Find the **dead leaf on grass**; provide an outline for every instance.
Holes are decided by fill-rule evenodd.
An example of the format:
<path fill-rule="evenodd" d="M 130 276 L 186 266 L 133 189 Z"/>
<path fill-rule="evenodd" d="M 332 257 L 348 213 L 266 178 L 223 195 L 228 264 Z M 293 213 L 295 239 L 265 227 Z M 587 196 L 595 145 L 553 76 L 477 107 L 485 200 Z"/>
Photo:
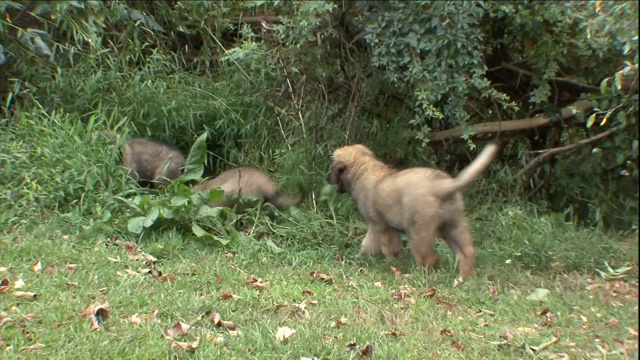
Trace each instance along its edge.
<path fill-rule="evenodd" d="M 71 271 L 75 270 L 76 266 L 76 264 L 67 263 L 66 266 L 67 270 L 70 270 Z"/>
<path fill-rule="evenodd" d="M 89 306 L 83 311 L 80 314 L 81 317 L 89 317 L 91 322 L 91 329 L 95 331 L 100 330 L 100 322 L 106 320 L 109 316 L 108 302 L 103 303 L 95 303 Z"/>
<path fill-rule="evenodd" d="M 3 293 L 9 290 L 11 282 L 9 278 L 2 278 L 4 279 L 0 280 L 0 293 Z"/>
<path fill-rule="evenodd" d="M 225 293 L 220 296 L 221 301 L 222 300 L 226 300 L 224 301 L 231 300 L 241 299 L 241 297 L 237 295 L 228 293 Z"/>
<path fill-rule="evenodd" d="M 17 298 L 21 298 L 33 301 L 37 300 L 38 294 L 36 293 L 31 292 L 15 291 L 13 294 L 13 296 Z"/>
<path fill-rule="evenodd" d="M 332 277 L 328 275 L 317 271 L 312 271 L 314 272 L 310 272 L 310 274 L 314 279 L 318 279 L 329 283 L 332 283 L 333 281 Z"/>
<path fill-rule="evenodd" d="M 221 343 L 225 341 L 224 337 L 220 336 L 215 336 L 209 333 L 205 333 L 205 338 L 208 340 L 212 341 L 216 345 Z"/>
<path fill-rule="evenodd" d="M 157 280 L 162 283 L 167 282 L 173 282 L 177 281 L 177 276 L 172 274 L 164 274 L 162 275 L 157 277 Z"/>
<path fill-rule="evenodd" d="M 636 337 L 638 337 L 638 330 L 636 329 L 632 329 L 634 328 L 627 327 L 628 332 L 633 336 Z"/>
<path fill-rule="evenodd" d="M 404 277 L 402 272 L 400 270 L 393 266 L 390 266 L 391 271 L 393 272 L 396 277 L 396 278 L 398 281 L 402 281 Z"/>
<path fill-rule="evenodd" d="M 120 262 L 120 260 L 119 256 L 114 257 L 116 258 L 108 257 L 107 258 L 108 260 L 115 263 L 118 262 Z"/>
<path fill-rule="evenodd" d="M 8 273 L 9 269 L 6 267 L 0 267 L 0 274 Z"/>
<path fill-rule="evenodd" d="M 20 348 L 20 352 L 29 352 L 31 353 L 41 349 L 45 347 L 45 345 L 40 343 L 38 343 L 33 345 L 27 346 Z"/>
<path fill-rule="evenodd" d="M 453 336 L 454 334 L 454 332 L 452 330 L 448 329 L 445 328 L 440 331 L 440 335 L 445 336 Z"/>
<path fill-rule="evenodd" d="M 32 266 L 33 271 L 36 272 L 40 272 L 42 269 L 42 265 L 40 261 L 41 260 L 37 260 Z"/>
<path fill-rule="evenodd" d="M 222 320 L 222 319 L 219 313 L 212 311 L 209 311 L 205 312 L 205 317 L 209 319 L 215 326 L 219 327 L 223 327 L 231 331 L 236 330 L 236 328 L 232 321 L 228 321 Z"/>
<path fill-rule="evenodd" d="M 223 279 L 218 275 L 216 273 L 215 280 L 216 284 L 218 284 L 222 283 Z"/>
<path fill-rule="evenodd" d="M 248 284 L 248 288 L 253 289 L 257 289 L 259 290 L 270 285 L 270 282 L 263 282 L 262 278 L 257 278 L 252 275 L 247 279 Z"/>
<path fill-rule="evenodd" d="M 310 290 L 306 289 L 302 291 L 302 295 L 305 296 L 314 296 L 314 293 Z"/>
<path fill-rule="evenodd" d="M 376 287 L 382 287 L 382 283 L 380 282 L 375 282 L 374 285 Z"/>
<path fill-rule="evenodd" d="M 395 329 L 391 329 L 393 330 L 387 331 L 382 333 L 382 335 L 386 335 L 396 337 L 403 335 L 405 334 L 400 332 L 399 332 Z"/>
<path fill-rule="evenodd" d="M 427 288 L 424 293 L 426 297 L 431 297 L 435 296 L 436 292 L 436 289 L 434 288 Z"/>
<path fill-rule="evenodd" d="M 183 322 L 178 321 L 174 326 L 173 326 L 165 331 L 165 335 L 172 338 L 177 336 L 180 335 L 186 334 L 191 326 Z"/>
<path fill-rule="evenodd" d="M 459 351 L 463 351 L 465 347 L 458 342 L 454 340 L 451 341 L 451 345 L 455 350 Z"/>
<path fill-rule="evenodd" d="M 53 266 L 48 266 L 43 269 L 43 272 L 48 274 L 51 275 L 55 275 L 57 273 L 57 269 Z"/>
<path fill-rule="evenodd" d="M 276 337 L 277 341 L 281 342 L 289 338 L 295 334 L 296 332 L 297 331 L 288 327 L 278 327 L 277 330 L 275 337 Z"/>
<path fill-rule="evenodd" d="M 357 349 L 358 346 L 356 342 L 355 341 L 353 342 L 349 342 L 347 345 L 347 347 L 349 350 L 353 350 Z"/>
<path fill-rule="evenodd" d="M 343 315 L 341 318 L 336 320 L 331 323 L 331 327 L 335 327 L 338 328 L 347 324 L 348 323 L 348 319 L 346 319 Z"/>
<path fill-rule="evenodd" d="M 138 325 L 142 323 L 142 318 L 138 315 L 140 314 L 136 313 L 127 318 L 127 319 L 130 323 L 134 325 Z"/>
<path fill-rule="evenodd" d="M 373 347 L 369 344 L 367 344 L 361 349 L 359 354 L 359 358 L 370 357 L 372 356 Z"/>
<path fill-rule="evenodd" d="M 139 248 L 138 245 L 132 242 L 126 241 L 121 241 L 119 244 L 120 247 L 127 252 L 132 254 L 136 252 Z"/>
<path fill-rule="evenodd" d="M 73 287 L 78 285 L 78 283 L 76 282 L 67 282 L 66 284 L 66 288 L 67 290 L 71 290 Z"/>
<path fill-rule="evenodd" d="M 179 342 L 170 337 L 164 337 L 171 342 L 171 346 L 177 348 L 190 352 L 196 352 L 194 351 L 198 348 L 200 341 L 200 336 L 196 337 L 195 341 L 191 342 Z"/>

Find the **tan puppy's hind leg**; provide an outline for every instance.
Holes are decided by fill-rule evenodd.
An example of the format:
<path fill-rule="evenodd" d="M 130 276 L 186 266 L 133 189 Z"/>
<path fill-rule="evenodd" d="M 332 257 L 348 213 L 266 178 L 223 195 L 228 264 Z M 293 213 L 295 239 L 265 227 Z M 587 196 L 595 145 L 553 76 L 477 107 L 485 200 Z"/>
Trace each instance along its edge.
<path fill-rule="evenodd" d="M 464 278 L 468 276 L 473 272 L 475 265 L 475 255 L 476 251 L 473 245 L 472 238 L 468 228 L 468 226 L 464 220 L 451 224 L 446 224 L 442 229 L 442 236 L 446 241 L 451 249 L 456 253 L 460 264 L 460 276 Z"/>
<path fill-rule="evenodd" d="M 362 241 L 360 254 L 364 254 L 369 255 L 373 255 L 381 250 L 381 238 L 379 235 L 379 226 L 374 225 L 370 224 L 369 228 L 363 241 Z"/>
<path fill-rule="evenodd" d="M 436 238 L 437 229 L 434 225 L 429 223 L 430 224 L 422 224 L 419 226 L 414 226 L 409 233 L 411 250 L 415 258 L 417 265 L 421 267 L 432 267 L 439 262 L 439 257 L 434 252 L 434 245 Z"/>
<path fill-rule="evenodd" d="M 382 230 L 378 233 L 381 238 L 381 245 L 383 254 L 388 258 L 395 259 L 402 249 L 400 238 L 398 232 L 392 229 L 389 228 Z"/>

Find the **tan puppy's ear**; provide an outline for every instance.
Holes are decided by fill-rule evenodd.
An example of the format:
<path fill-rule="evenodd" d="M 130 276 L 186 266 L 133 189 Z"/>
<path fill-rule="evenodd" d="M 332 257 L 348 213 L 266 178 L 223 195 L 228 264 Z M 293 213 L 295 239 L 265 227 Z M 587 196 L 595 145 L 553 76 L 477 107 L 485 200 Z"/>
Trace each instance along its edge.
<path fill-rule="evenodd" d="M 328 183 L 336 186 L 336 190 L 341 193 L 346 192 L 346 187 L 343 178 L 343 174 L 346 169 L 346 165 L 338 162 L 331 163 L 330 172 L 327 179 Z"/>

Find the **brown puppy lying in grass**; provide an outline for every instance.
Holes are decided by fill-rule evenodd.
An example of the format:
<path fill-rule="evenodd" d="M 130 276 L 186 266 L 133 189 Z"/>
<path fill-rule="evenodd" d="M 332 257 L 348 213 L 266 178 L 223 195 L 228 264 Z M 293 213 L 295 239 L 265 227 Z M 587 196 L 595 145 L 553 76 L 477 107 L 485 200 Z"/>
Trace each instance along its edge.
<path fill-rule="evenodd" d="M 492 143 L 485 147 L 478 157 L 455 178 L 443 171 L 431 168 L 417 167 L 404 170 L 396 170 L 380 161 L 366 146 L 358 144 L 338 148 L 333 153 L 328 182 L 336 186 L 338 192 L 350 194 L 355 200 L 361 213 L 369 223 L 369 227 L 361 247 L 361 253 L 371 255 L 381 250 L 388 258 L 395 258 L 401 250 L 399 232 L 405 232 L 410 238 L 410 247 L 418 266 L 432 266 L 440 260 L 434 252 L 434 244 L 438 234 L 445 239 L 449 246 L 456 254 L 460 262 L 460 276 L 465 277 L 471 274 L 475 265 L 475 250 L 465 217 L 463 197 L 461 191 L 471 185 L 476 178 L 486 169 L 498 152 L 498 144 Z"/>

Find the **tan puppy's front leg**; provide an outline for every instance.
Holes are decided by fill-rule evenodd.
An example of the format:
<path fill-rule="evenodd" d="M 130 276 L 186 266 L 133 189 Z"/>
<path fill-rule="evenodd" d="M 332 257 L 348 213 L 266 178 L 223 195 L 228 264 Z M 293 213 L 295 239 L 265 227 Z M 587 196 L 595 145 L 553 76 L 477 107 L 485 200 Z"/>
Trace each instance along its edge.
<path fill-rule="evenodd" d="M 380 251 L 382 245 L 380 239 L 379 233 L 374 224 L 370 224 L 366 235 L 361 245 L 361 249 L 360 253 L 364 255 L 364 254 L 369 255 L 373 255 L 379 251 Z"/>
<path fill-rule="evenodd" d="M 395 259 L 402 249 L 400 239 L 398 232 L 390 228 L 386 228 L 379 233 L 381 238 L 381 245 L 383 254 L 388 258 Z"/>

